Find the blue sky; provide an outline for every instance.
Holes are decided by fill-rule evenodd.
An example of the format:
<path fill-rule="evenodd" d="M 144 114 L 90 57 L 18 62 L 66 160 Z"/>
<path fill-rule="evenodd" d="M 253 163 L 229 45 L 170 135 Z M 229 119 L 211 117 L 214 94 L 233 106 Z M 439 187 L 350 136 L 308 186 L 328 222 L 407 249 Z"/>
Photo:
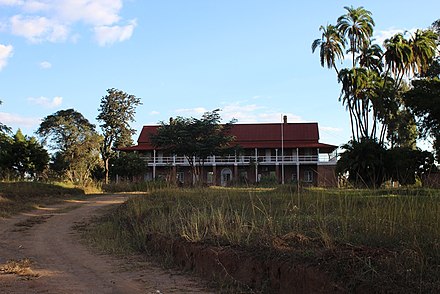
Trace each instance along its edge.
<path fill-rule="evenodd" d="M 62 109 L 74 108 L 95 124 L 101 98 L 109 88 L 116 88 L 141 98 L 144 105 L 137 108 L 136 122 L 132 126 L 139 130 L 143 124 L 153 124 L 173 116 L 198 117 L 205 111 L 220 108 L 222 117 L 227 120 L 235 117 L 239 123 L 256 122 L 280 122 L 282 113 L 288 115 L 290 122 L 319 122 L 322 142 L 339 145 L 348 141 L 350 134 L 348 115 L 338 100 L 340 89 L 334 72 L 320 67 L 318 55 L 311 52 L 311 41 L 320 37 L 319 26 L 336 22 L 337 17 L 345 13 L 344 6 L 363 6 L 372 12 L 376 23 L 375 36 L 379 42 L 397 31 L 425 28 L 440 17 L 440 1 L 316 1 L 266 0 L 54 0 L 0 0 L 0 100 L 4 101 L 0 108 L 0 121 L 29 135 L 33 134 L 42 118 Z"/>

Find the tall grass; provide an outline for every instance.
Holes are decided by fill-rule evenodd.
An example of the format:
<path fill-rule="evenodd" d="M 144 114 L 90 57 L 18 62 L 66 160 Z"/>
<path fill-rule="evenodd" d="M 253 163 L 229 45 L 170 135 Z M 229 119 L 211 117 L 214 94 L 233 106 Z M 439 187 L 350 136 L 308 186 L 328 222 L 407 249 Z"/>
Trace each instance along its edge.
<path fill-rule="evenodd" d="M 380 248 L 397 258 L 393 261 L 385 260 L 386 266 L 395 270 L 401 279 L 428 279 L 431 284 L 440 279 L 440 199 L 436 190 L 322 190 L 316 189 L 298 193 L 286 188 L 278 189 L 234 189 L 206 188 L 202 189 L 167 189 L 157 190 L 149 194 L 132 198 L 105 218 L 106 228 L 124 232 L 124 239 L 136 250 L 144 252 L 150 250 L 145 246 L 149 234 L 158 234 L 171 238 L 183 238 L 192 242 L 202 242 L 210 244 L 240 246 L 244 248 L 260 248 L 273 249 L 274 239 L 294 234 L 318 242 L 323 249 L 337 250 L 338 246 L 349 246 L 360 248 Z M 369 255 L 360 261 L 363 267 L 362 272 L 376 273 L 380 270 L 373 269 Z M 306 249 L 305 254 L 311 253 Z"/>
<path fill-rule="evenodd" d="M 431 248 L 430 253 L 438 251 L 440 231 L 440 197 L 433 192 L 422 190 L 365 191 L 311 190 L 301 194 L 273 189 L 171 189 L 157 190 L 151 194 L 130 199 L 117 213 L 118 220 L 128 229 L 159 233 L 175 237 L 182 237 L 192 241 L 202 241 L 226 244 L 248 245 L 265 242 L 271 238 L 293 232 L 304 234 L 310 237 L 321 237 L 324 232 L 335 242 L 347 242 L 375 246 L 399 247 L 417 243 L 421 246 Z"/>
<path fill-rule="evenodd" d="M 117 183 L 113 182 L 108 184 L 102 184 L 101 187 L 102 191 L 109 193 L 128 192 L 146 192 L 158 190 L 170 187 L 170 183 L 165 181 L 152 181 L 132 182 L 122 181 Z"/>

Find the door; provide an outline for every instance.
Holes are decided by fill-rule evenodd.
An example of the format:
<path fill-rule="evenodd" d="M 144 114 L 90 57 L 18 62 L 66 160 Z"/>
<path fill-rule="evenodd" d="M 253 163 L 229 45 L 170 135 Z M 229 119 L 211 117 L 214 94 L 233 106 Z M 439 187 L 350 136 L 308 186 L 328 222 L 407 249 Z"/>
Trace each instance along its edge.
<path fill-rule="evenodd" d="M 231 169 L 227 168 L 223 168 L 221 172 L 221 186 L 227 186 L 231 180 L 232 178 L 232 173 Z"/>

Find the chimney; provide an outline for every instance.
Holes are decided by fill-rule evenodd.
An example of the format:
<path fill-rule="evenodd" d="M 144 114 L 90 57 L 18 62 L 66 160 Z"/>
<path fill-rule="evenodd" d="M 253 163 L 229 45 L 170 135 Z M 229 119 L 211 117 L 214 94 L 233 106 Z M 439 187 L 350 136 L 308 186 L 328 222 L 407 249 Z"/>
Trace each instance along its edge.
<path fill-rule="evenodd" d="M 284 115 L 283 118 L 283 123 L 286 124 L 287 124 L 287 115 Z"/>

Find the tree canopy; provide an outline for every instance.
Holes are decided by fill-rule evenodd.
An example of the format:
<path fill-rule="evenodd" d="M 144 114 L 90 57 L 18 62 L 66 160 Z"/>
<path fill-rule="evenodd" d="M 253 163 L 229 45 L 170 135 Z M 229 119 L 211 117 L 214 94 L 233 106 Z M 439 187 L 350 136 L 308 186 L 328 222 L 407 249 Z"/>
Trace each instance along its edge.
<path fill-rule="evenodd" d="M 132 136 L 136 131 L 130 127 L 130 123 L 134 121 L 137 106 L 142 104 L 139 98 L 116 89 L 112 88 L 107 90 L 107 94 L 101 98 L 100 108 L 98 109 L 99 113 L 97 120 L 101 123 L 100 126 L 103 138 L 100 149 L 102 160 L 103 158 L 105 173 L 105 179 L 108 183 L 109 169 L 109 162 L 110 158 L 114 157 L 115 153 L 112 148 L 124 147 L 132 145 Z"/>
<path fill-rule="evenodd" d="M 234 139 L 229 133 L 229 131 L 235 121 L 235 119 L 225 124 L 220 124 L 221 118 L 219 112 L 221 110 L 217 109 L 211 112 L 207 112 L 199 119 L 193 117 L 189 118 L 179 117 L 171 118 L 169 123 L 162 122 L 155 135 L 151 135 L 151 141 L 157 148 L 173 154 L 185 156 L 190 164 L 196 183 L 200 178 L 201 170 L 205 161 L 208 156 L 221 154 L 227 150 Z"/>
<path fill-rule="evenodd" d="M 37 140 L 35 137 L 30 137 L 23 135 L 20 128 L 12 137 L 0 134 L 0 178 L 10 177 L 16 179 L 22 179 L 26 178 L 35 179 L 41 178 L 47 169 L 49 160 L 49 154 Z"/>
<path fill-rule="evenodd" d="M 346 13 L 337 19 L 336 25 L 321 26 L 322 37 L 313 41 L 312 46 L 312 53 L 320 47 L 320 64 L 335 69 L 341 88 L 340 100 L 349 112 L 353 140 L 360 141 L 364 139 L 377 140 L 381 145 L 386 141 L 387 129 L 390 125 L 392 117 L 398 116 L 404 106 L 396 98 L 404 80 L 427 73 L 438 54 L 438 26 L 433 29 L 418 30 L 412 34 L 406 33 L 398 33 L 385 41 L 383 47 L 379 44 L 374 44 L 372 37 L 375 24 L 371 12 L 362 7 L 345 7 Z M 350 67 L 339 69 L 336 64 L 347 65 L 345 53 L 351 58 Z"/>
<path fill-rule="evenodd" d="M 36 133 L 42 138 L 43 142 L 50 142 L 49 146 L 57 152 L 53 155 L 53 160 L 62 161 L 55 164 L 58 166 L 63 166 L 66 168 L 61 171 L 70 181 L 83 183 L 90 178 L 91 172 L 98 162 L 99 158 L 99 145 L 101 138 L 95 130 L 95 126 L 88 121 L 82 114 L 71 108 L 66 110 L 61 110 L 43 119 Z"/>

